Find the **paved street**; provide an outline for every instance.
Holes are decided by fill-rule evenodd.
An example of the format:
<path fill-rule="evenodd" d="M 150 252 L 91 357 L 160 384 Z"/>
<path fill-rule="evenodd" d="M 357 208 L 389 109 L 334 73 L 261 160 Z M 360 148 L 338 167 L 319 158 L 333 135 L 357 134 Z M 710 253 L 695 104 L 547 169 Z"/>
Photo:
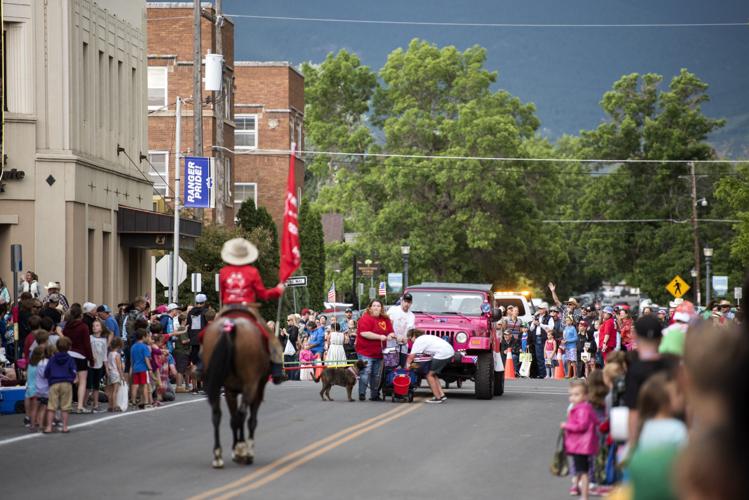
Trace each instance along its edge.
<path fill-rule="evenodd" d="M 565 384 L 554 381 L 509 381 L 505 396 L 482 402 L 472 397 L 472 386 L 448 391 L 449 402 L 442 405 L 344 402 L 344 389 L 333 389 L 334 403 L 322 403 L 318 397 L 318 384 L 292 383 L 270 388 L 259 419 L 255 465 L 239 466 L 230 461 L 228 421 L 223 421 L 225 469 L 216 471 L 210 468 L 212 439 L 208 404 L 201 398 L 188 396 L 165 408 L 118 415 L 71 416 L 72 433 L 49 436 L 23 434 L 20 415 L 0 417 L 0 446 L 3 498 L 45 498 L 54 490 L 60 497 L 107 498 L 222 498 L 243 497 L 326 499 L 353 496 L 364 499 L 395 498 L 563 498 L 566 494 L 566 481 L 555 479 L 547 473 L 557 427 L 566 407 Z M 34 472 L 44 470 L 43 480 Z"/>

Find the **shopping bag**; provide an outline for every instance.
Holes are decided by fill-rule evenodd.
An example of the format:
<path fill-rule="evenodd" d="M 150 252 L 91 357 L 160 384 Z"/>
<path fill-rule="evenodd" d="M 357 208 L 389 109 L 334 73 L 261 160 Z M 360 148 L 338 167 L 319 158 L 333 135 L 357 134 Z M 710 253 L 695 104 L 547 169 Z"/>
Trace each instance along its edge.
<path fill-rule="evenodd" d="M 284 350 L 283 354 L 286 356 L 292 356 L 296 354 L 296 350 L 293 345 L 292 341 L 287 341 Z"/>
<path fill-rule="evenodd" d="M 122 382 L 117 393 L 117 398 L 116 405 L 122 412 L 127 411 L 128 407 L 128 396 L 129 388 L 127 382 Z"/>
<path fill-rule="evenodd" d="M 564 431 L 560 429 L 550 468 L 550 471 L 553 475 L 561 477 L 567 476 L 569 472 L 567 457 L 564 446 Z"/>
<path fill-rule="evenodd" d="M 522 363 L 527 361 L 528 363 L 532 362 L 532 354 L 528 352 L 521 352 L 519 356 L 519 361 Z"/>
<path fill-rule="evenodd" d="M 523 361 L 520 366 L 519 375 L 526 378 L 529 377 L 531 368 L 531 362 L 529 361 Z"/>

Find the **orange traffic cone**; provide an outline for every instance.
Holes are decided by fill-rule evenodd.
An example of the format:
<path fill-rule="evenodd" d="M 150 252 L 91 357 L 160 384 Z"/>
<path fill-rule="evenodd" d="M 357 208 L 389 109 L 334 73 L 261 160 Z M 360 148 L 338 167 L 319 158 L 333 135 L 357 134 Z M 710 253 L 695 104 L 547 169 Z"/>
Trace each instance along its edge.
<path fill-rule="evenodd" d="M 516 379 L 514 364 L 510 348 L 506 351 L 505 376 L 505 380 L 510 379 Z"/>
<path fill-rule="evenodd" d="M 554 378 L 557 379 L 565 379 L 565 376 L 563 364 L 563 360 L 561 354 L 557 354 L 557 365 L 554 372 Z"/>

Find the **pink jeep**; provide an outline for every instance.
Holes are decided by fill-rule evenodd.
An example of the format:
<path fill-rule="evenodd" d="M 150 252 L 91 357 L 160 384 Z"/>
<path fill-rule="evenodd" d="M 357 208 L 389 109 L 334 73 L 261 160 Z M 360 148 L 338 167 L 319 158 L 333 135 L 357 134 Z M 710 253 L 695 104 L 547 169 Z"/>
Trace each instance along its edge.
<path fill-rule="evenodd" d="M 491 310 L 492 288 L 489 284 L 423 283 L 419 285 L 408 287 L 406 291 L 413 296 L 412 311 L 416 317 L 415 328 L 448 341 L 462 358 L 453 362 L 442 372 L 441 377 L 447 383 L 455 382 L 460 386 L 465 379 L 475 381 L 475 394 L 478 399 L 490 399 L 494 396 L 501 396 L 504 391 L 504 369 L 499 352 L 499 340 L 494 324 L 499 318 L 499 310 Z"/>

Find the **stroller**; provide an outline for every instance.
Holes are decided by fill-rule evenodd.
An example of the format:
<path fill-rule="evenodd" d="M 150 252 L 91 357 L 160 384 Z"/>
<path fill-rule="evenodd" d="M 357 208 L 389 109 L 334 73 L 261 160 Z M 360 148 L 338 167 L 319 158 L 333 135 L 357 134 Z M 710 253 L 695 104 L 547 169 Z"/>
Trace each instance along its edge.
<path fill-rule="evenodd" d="M 407 399 L 410 403 L 413 399 L 414 390 L 418 385 L 418 378 L 416 374 L 409 370 L 404 370 L 399 367 L 400 355 L 398 348 L 390 347 L 383 350 L 383 360 L 384 370 L 382 380 L 382 391 L 385 398 L 390 397 L 393 402 L 397 399 L 402 401 Z"/>
<path fill-rule="evenodd" d="M 390 396 L 392 402 L 399 401 L 405 401 L 412 402 L 414 398 L 414 392 L 418 384 L 418 376 L 411 370 L 397 368 L 390 371 L 385 378 L 385 385 L 383 391 L 384 397 Z"/>

